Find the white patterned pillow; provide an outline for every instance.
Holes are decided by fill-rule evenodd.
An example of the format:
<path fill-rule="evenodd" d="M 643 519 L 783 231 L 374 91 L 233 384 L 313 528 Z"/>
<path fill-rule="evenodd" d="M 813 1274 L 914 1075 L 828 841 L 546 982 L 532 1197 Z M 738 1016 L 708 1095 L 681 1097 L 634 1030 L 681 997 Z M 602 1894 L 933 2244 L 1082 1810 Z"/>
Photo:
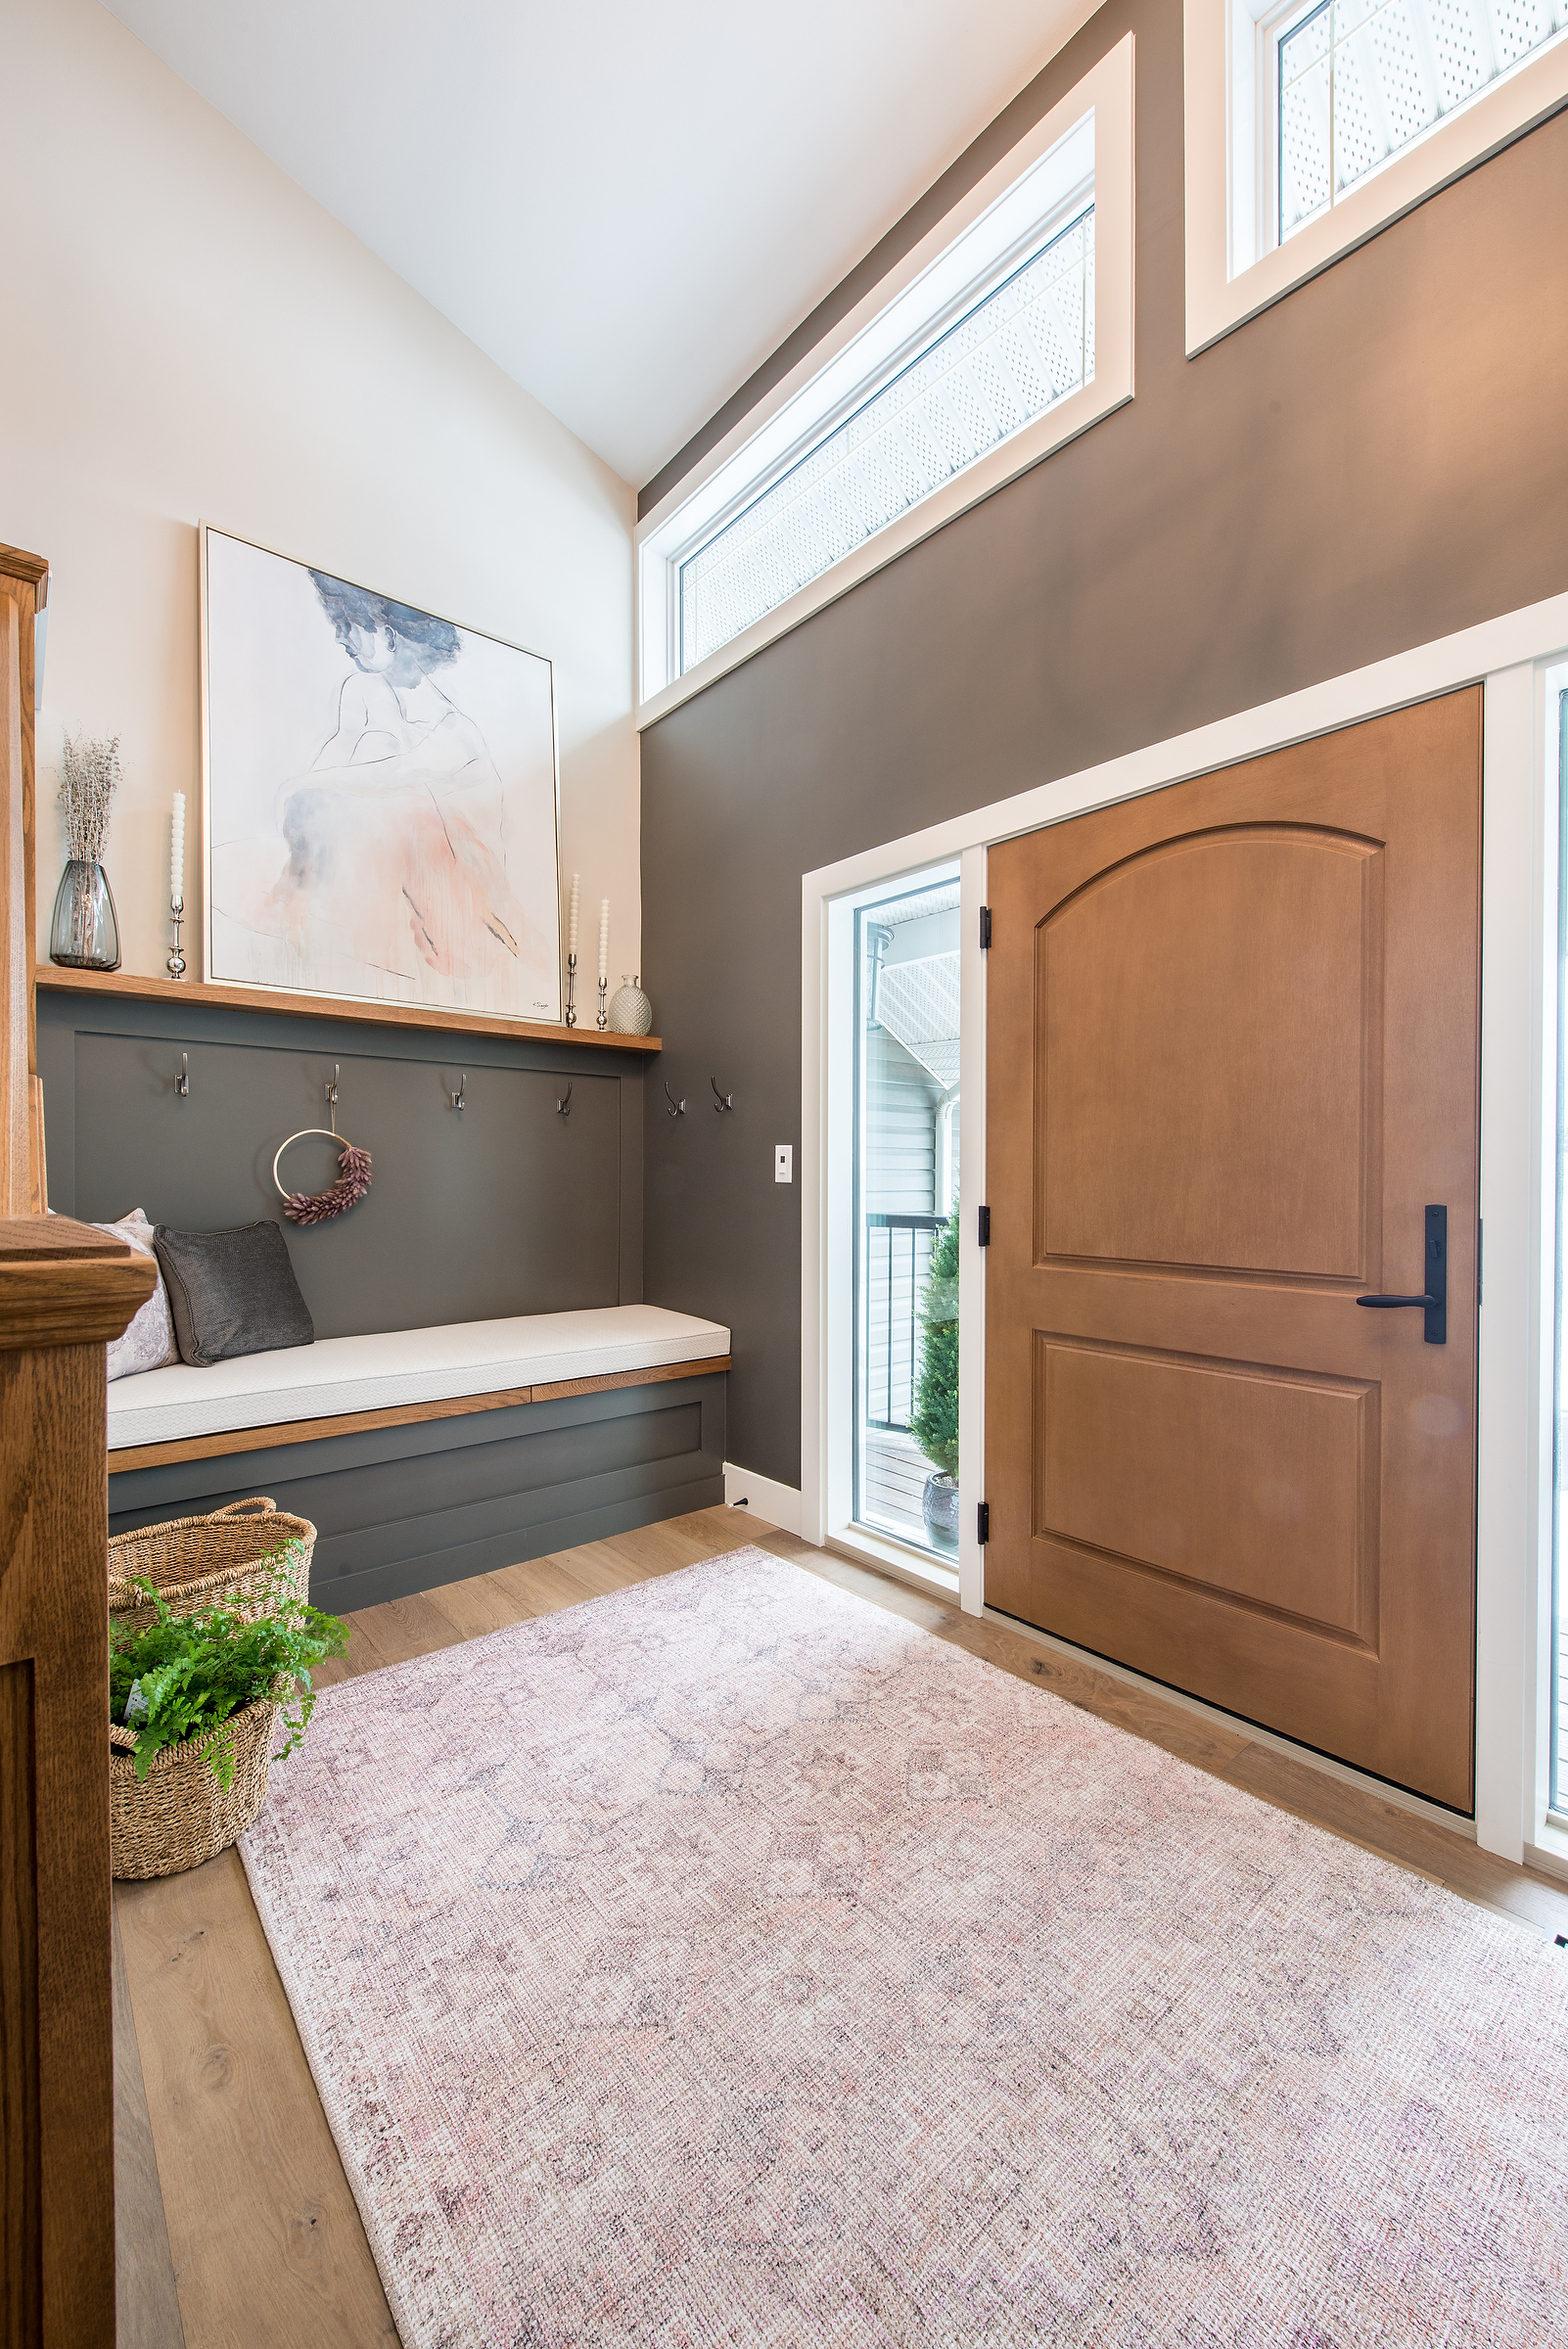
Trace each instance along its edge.
<path fill-rule="evenodd" d="M 161 1267 L 154 1291 L 137 1312 L 122 1336 L 109 1343 L 107 1350 L 107 1376 L 110 1381 L 180 1360 L 164 1283 Z M 154 1229 L 139 1207 L 116 1221 L 94 1225 L 157 1261 L 154 1246 Z"/>

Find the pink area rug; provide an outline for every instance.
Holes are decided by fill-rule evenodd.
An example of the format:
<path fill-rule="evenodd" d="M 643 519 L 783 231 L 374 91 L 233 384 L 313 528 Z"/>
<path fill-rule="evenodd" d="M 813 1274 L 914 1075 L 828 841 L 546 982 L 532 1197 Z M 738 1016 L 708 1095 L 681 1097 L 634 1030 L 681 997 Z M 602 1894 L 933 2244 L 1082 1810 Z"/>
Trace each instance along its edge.
<path fill-rule="evenodd" d="M 1568 2300 L 1568 1954 L 1255 1800 L 773 1557 L 750 1549 L 328 1690 L 303 1749 L 282 1767 L 243 1857 L 407 2348 L 926 2349 L 1061 2341 L 1176 2349 L 1561 2342 Z"/>

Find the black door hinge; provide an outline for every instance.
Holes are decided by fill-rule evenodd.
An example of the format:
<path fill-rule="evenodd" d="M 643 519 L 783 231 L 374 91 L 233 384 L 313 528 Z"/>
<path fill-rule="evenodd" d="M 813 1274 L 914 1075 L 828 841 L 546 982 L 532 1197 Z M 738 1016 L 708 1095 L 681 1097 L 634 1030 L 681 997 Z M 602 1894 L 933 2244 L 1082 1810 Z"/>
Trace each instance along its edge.
<path fill-rule="evenodd" d="M 977 1228 L 978 1245 L 983 1248 L 989 1247 L 991 1239 L 991 1212 L 989 1206 L 983 1205 L 978 1208 Z"/>
<path fill-rule="evenodd" d="M 980 1545 L 988 1545 L 990 1537 L 990 1506 L 988 1501 L 982 1501 L 977 1504 L 977 1541 Z"/>
<path fill-rule="evenodd" d="M 992 944 L 992 909 L 983 905 L 980 909 L 980 943 L 982 950 L 988 950 Z"/>

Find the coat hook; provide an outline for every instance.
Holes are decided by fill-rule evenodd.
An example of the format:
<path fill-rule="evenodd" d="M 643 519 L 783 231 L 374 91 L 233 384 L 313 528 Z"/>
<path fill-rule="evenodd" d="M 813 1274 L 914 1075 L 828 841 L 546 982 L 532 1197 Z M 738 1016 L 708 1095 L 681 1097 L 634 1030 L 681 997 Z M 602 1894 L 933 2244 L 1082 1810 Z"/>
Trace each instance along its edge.
<path fill-rule="evenodd" d="M 711 1077 L 711 1085 L 715 1097 L 715 1112 L 720 1113 L 733 1110 L 733 1093 L 727 1094 L 720 1092 L 715 1078 Z"/>
<path fill-rule="evenodd" d="M 339 1084 L 340 1069 L 339 1064 L 335 1064 L 333 1080 L 324 1086 L 324 1096 L 327 1104 L 334 1107 L 339 1104 Z"/>
<path fill-rule="evenodd" d="M 459 1088 L 452 1096 L 451 1105 L 453 1109 L 460 1113 L 466 1109 L 466 1071 L 462 1075 Z"/>
<path fill-rule="evenodd" d="M 664 1086 L 669 1105 L 668 1114 L 672 1118 L 685 1114 L 687 1103 L 683 1098 L 677 1103 L 671 1093 L 667 1080 Z"/>
<path fill-rule="evenodd" d="M 174 1092 L 181 1097 L 188 1097 L 190 1090 L 188 1068 L 188 1054 L 182 1051 L 182 1069 L 180 1074 L 173 1079 Z"/>
<path fill-rule="evenodd" d="M 573 1087 L 573 1083 L 570 1080 L 564 1097 L 557 1097 L 556 1107 L 559 1114 L 564 1118 L 569 1118 Z"/>

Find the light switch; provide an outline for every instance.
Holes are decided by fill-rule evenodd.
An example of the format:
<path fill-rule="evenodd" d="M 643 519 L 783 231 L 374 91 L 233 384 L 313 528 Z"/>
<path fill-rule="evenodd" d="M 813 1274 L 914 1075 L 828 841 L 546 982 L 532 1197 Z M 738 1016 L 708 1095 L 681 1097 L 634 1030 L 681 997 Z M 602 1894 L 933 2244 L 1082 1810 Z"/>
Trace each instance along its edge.
<path fill-rule="evenodd" d="M 775 1181 L 779 1183 L 793 1183 L 793 1146 L 786 1144 L 775 1145 Z"/>

